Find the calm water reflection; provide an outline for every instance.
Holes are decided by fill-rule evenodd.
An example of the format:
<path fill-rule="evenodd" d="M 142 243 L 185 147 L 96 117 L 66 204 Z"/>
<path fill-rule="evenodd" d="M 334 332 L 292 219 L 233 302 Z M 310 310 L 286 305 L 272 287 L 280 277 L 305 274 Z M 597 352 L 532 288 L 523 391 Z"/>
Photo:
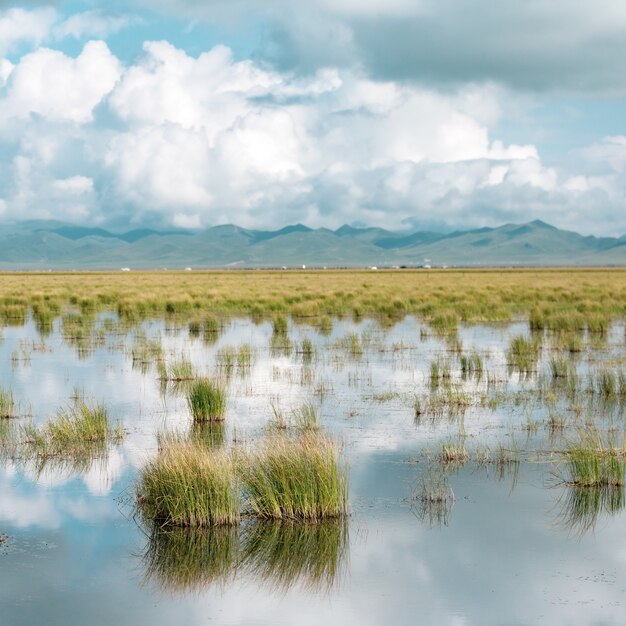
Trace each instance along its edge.
<path fill-rule="evenodd" d="M 5 459 L 0 468 L 0 531 L 10 537 L 0 548 L 0 621 L 1 625 L 134 624 L 450 624 L 625 624 L 626 536 L 623 490 L 569 490 L 551 480 L 550 463 L 539 457 L 506 467 L 468 465 L 443 469 L 433 461 L 441 442 L 459 437 L 459 421 L 414 421 L 414 396 L 428 392 L 428 368 L 434 358 L 448 355 L 446 342 L 430 335 L 420 339 L 420 324 L 409 318 L 388 330 L 371 323 L 338 322 L 328 337 L 306 327 L 290 327 L 292 345 L 310 337 L 317 349 L 310 363 L 272 343 L 272 326 L 241 321 L 230 324 L 211 346 L 183 331 L 167 332 L 163 324 L 145 325 L 150 337 L 160 333 L 167 355 L 187 355 L 199 371 L 213 372 L 219 348 L 248 344 L 254 349 L 250 371 L 231 375 L 227 419 L 224 427 L 192 427 L 182 396 L 169 385 L 164 391 L 154 366 L 132 366 L 132 333 L 106 337 L 93 349 L 78 351 L 55 330 L 24 360 L 12 361 L 11 354 L 41 340 L 33 326 L 5 328 L 0 350 L 2 385 L 11 388 L 35 423 L 41 423 L 67 402 L 77 386 L 92 400 L 105 402 L 114 418 L 123 420 L 128 432 L 125 442 L 85 465 Z M 324 427 L 343 439 L 350 467 L 351 515 L 346 524 L 297 525 L 244 522 L 238 529 L 218 529 L 204 532 L 143 527 L 131 517 L 136 472 L 156 450 L 156 433 L 166 428 L 187 432 L 210 446 L 228 445 L 232 440 L 252 440 L 265 430 L 274 403 L 288 410 L 313 397 L 319 405 Z M 524 444 L 524 449 L 539 450 L 548 445 L 548 430 L 529 434 L 523 425 L 527 418 L 544 419 L 541 407 L 506 402 L 493 408 L 476 403 L 465 412 L 462 423 L 466 447 Z M 523 326 L 463 329 L 459 335 L 465 347 L 483 351 L 488 368 L 507 379 L 506 390 L 522 389 L 525 383 L 507 377 L 504 355 L 508 337 L 523 331 Z M 416 510 L 416 494 L 431 472 L 442 472 L 455 500 L 441 515 L 431 509 Z M 367 333 L 368 342 L 359 359 L 334 345 L 352 332 Z M 465 388 L 487 389 L 488 381 L 466 381 Z M 609 340 L 606 351 L 618 350 Z"/>

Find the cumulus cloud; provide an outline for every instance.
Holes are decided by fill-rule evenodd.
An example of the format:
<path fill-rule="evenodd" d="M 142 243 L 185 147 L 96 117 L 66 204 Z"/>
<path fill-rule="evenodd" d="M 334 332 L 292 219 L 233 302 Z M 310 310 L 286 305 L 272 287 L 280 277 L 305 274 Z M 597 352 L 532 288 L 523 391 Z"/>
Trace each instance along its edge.
<path fill-rule="evenodd" d="M 12 51 L 19 44 L 25 42 L 33 45 L 37 45 L 46 39 L 53 24 L 57 18 L 56 10 L 49 8 L 41 8 L 30 11 L 19 8 L 12 8 L 5 10 L 0 10 L 0 58 Z"/>
<path fill-rule="evenodd" d="M 72 58 L 56 50 L 41 48 L 24 56 L 12 69 L 8 77 L 6 95 L 0 102 L 0 117 L 6 120 L 15 117 L 26 117 L 34 113 L 51 120 L 66 120 L 81 123 L 91 121 L 94 108 L 111 89 L 120 76 L 121 66 L 118 60 L 113 56 L 103 41 L 89 41 L 77 58 Z"/>
<path fill-rule="evenodd" d="M 326 67 L 306 76 L 269 67 L 261 62 L 236 59 L 229 48 L 219 45 L 195 57 L 165 41 L 146 42 L 141 57 L 124 66 L 102 41 L 90 41 L 76 57 L 41 47 L 4 68 L 5 86 L 0 91 L 0 165 L 0 191 L 5 215 L 35 216 L 105 224 L 145 224 L 194 228 L 227 222 L 265 229 L 299 221 L 315 226 L 335 227 L 347 222 L 382 224 L 388 227 L 461 227 L 541 218 L 599 233 L 626 196 L 625 186 L 617 175 L 626 162 L 626 140 L 612 136 L 579 154 L 576 171 L 545 165 L 536 146 L 508 144 L 494 136 L 493 127 L 515 96 L 492 83 L 464 86 L 445 92 L 406 82 L 373 79 L 360 69 Z M 616 226 L 626 231 L 626 217 Z"/>

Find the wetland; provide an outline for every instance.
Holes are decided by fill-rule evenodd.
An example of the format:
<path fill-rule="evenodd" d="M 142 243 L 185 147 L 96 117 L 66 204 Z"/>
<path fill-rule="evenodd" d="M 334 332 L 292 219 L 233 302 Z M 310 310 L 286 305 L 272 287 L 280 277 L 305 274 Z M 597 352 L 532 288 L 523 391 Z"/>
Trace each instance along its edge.
<path fill-rule="evenodd" d="M 625 610 L 626 356 L 626 272 L 618 270 L 400 271 L 173 272 L 0 274 L 0 603 L 3 624 L 202 624 L 385 623 L 490 624 L 621 624 Z"/>

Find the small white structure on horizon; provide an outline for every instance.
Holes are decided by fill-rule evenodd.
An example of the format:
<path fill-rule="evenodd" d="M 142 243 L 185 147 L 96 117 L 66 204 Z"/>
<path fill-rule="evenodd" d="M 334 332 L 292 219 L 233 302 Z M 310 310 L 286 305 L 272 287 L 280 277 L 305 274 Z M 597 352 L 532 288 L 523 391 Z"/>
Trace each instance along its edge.
<path fill-rule="evenodd" d="M 130 268 L 126 267 L 122 267 L 120 271 L 125 272 L 129 272 L 131 271 Z"/>
<path fill-rule="evenodd" d="M 192 268 L 191 267 L 187 267 L 186 266 L 185 271 L 192 271 Z"/>
<path fill-rule="evenodd" d="M 306 265 L 302 265 L 302 269 L 305 270 L 306 269 Z"/>
<path fill-rule="evenodd" d="M 377 266 L 372 266 L 371 265 L 370 270 L 376 270 L 378 269 Z"/>

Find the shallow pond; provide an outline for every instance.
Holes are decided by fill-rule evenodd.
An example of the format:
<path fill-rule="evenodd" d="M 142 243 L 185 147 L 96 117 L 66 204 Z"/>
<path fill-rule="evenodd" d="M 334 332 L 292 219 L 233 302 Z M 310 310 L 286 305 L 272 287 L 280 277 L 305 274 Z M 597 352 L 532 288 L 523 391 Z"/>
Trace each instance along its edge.
<path fill-rule="evenodd" d="M 122 421 L 127 436 L 104 456 L 82 465 L 5 456 L 0 467 L 0 532 L 8 537 L 0 544 L 0 622 L 7 625 L 126 624 L 469 624 L 625 624 L 626 530 L 622 495 L 578 500 L 559 479 L 559 452 L 575 431 L 571 404 L 544 384 L 555 349 L 545 336 L 534 373 L 525 375 L 511 369 L 506 355 L 509 340 L 519 334 L 529 336 L 526 322 L 494 327 L 472 326 L 439 337 L 411 317 L 386 328 L 373 321 L 336 320 L 330 330 L 290 322 L 287 335 L 276 336 L 270 323 L 238 319 L 227 321 L 217 335 L 194 337 L 186 327 L 162 320 L 127 329 L 104 315 L 80 338 L 56 322 L 51 332 L 41 337 L 33 322 L 3 329 L 0 345 L 1 387 L 13 390 L 21 415 L 10 424 L 44 423 L 76 395 L 105 404 L 113 422 Z M 323 429 L 341 441 L 350 476 L 350 517 L 345 521 L 314 526 L 243 523 L 237 530 L 201 532 L 149 530 L 132 516 L 138 470 L 157 452 L 157 433 L 172 429 L 184 434 L 193 427 L 184 396 L 184 385 L 159 380 L 158 358 L 137 358 L 149 340 L 160 343 L 166 364 L 187 358 L 196 373 L 227 379 L 228 404 L 224 429 L 210 445 L 255 444 L 277 411 L 288 417 L 303 402 L 315 403 Z M 583 375 L 606 363 L 622 365 L 624 357 L 624 327 L 616 324 L 606 338 L 583 337 L 584 351 L 569 357 Z M 580 411 L 612 432 L 623 425 L 623 406 L 613 403 L 602 411 L 586 403 Z M 432 362 L 451 368 L 443 388 L 464 394 L 462 407 L 432 383 Z M 461 446 L 468 452 L 468 462 L 443 463 L 441 453 L 443 443 Z M 459 354 L 480 354 L 484 372 L 462 376 Z M 431 485 L 443 485 L 444 501 L 432 504 L 423 497 Z M 250 346 L 250 363 L 231 357 L 243 345 Z M 302 347 L 309 339 L 314 351 Z"/>

